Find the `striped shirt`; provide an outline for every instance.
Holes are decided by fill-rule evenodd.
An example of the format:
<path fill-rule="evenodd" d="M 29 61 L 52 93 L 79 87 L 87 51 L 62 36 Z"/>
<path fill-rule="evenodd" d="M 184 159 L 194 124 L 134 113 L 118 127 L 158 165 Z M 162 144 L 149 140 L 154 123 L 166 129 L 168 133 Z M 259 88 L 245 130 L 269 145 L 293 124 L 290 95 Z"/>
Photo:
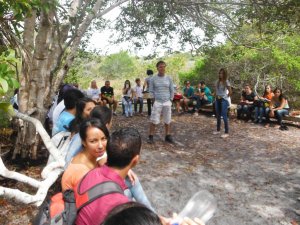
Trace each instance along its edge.
<path fill-rule="evenodd" d="M 154 75 L 150 81 L 149 91 L 154 97 L 156 102 L 157 101 L 163 103 L 172 100 L 174 96 L 174 92 L 173 83 L 172 79 L 168 76 L 164 75 L 165 76 L 160 76 L 156 75 L 155 77 Z"/>

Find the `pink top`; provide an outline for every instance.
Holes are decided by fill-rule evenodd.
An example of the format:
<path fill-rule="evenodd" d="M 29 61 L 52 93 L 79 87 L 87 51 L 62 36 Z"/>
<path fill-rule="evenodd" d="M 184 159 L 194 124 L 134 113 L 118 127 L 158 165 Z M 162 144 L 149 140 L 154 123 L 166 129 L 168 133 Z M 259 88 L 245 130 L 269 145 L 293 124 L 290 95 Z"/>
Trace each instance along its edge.
<path fill-rule="evenodd" d="M 121 204 L 128 202 L 129 200 L 125 195 L 118 193 L 112 193 L 99 198 L 95 200 L 89 204 L 83 207 L 78 213 L 76 221 L 76 225 L 98 225 L 102 223 L 110 211 L 115 207 Z M 126 185 L 123 178 L 118 175 L 115 171 L 108 167 L 109 166 L 104 165 L 104 166 L 96 168 L 89 172 L 83 180 L 81 184 L 80 190 L 81 194 L 95 185 L 104 181 L 113 181 L 120 185 L 123 190 L 127 189 Z"/>

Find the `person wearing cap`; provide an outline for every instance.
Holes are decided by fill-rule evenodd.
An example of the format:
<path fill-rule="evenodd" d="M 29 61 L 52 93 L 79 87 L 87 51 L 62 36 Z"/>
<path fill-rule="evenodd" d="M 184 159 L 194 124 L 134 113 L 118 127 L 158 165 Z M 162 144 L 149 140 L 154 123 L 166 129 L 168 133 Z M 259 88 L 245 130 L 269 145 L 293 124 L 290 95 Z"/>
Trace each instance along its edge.
<path fill-rule="evenodd" d="M 185 84 L 185 88 L 183 90 L 183 99 L 181 99 L 181 106 L 184 112 L 187 112 L 188 111 L 188 107 L 189 105 L 193 105 L 193 101 L 195 100 L 194 97 L 194 88 L 190 85 L 190 81 L 186 81 Z"/>

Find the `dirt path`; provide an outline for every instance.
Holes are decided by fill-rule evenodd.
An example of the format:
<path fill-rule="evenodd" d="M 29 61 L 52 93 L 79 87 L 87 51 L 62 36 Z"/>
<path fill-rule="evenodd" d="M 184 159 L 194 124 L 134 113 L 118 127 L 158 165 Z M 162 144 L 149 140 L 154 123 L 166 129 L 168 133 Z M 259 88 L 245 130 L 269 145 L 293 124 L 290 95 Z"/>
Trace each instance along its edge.
<path fill-rule="evenodd" d="M 131 126 L 135 127 L 141 132 L 143 139 L 142 155 L 140 163 L 135 170 L 139 176 L 146 192 L 154 206 L 160 214 L 167 216 L 174 212 L 180 211 L 190 197 L 199 190 L 205 189 L 211 192 L 216 198 L 218 202 L 218 209 L 213 218 L 209 221 L 207 225 L 219 225 L 264 224 L 273 225 L 299 223 L 300 217 L 294 213 L 293 209 L 300 209 L 300 202 L 296 200 L 300 195 L 300 172 L 299 168 L 300 138 L 300 128 L 290 127 L 289 131 L 281 131 L 275 128 L 265 128 L 249 123 L 242 123 L 230 119 L 230 138 L 224 140 L 212 134 L 216 126 L 215 118 L 204 115 L 193 117 L 189 115 L 173 116 L 174 137 L 179 143 L 176 147 L 163 142 L 163 128 L 161 124 L 154 139 L 156 140 L 154 145 L 147 145 L 148 117 L 135 117 L 127 119 L 120 116 L 114 117 L 114 130 L 120 127 Z M 28 224 L 29 218 L 36 210 L 31 206 L 26 206 L 0 198 L 0 224 Z M 15 182 L 12 186 L 18 186 Z"/>

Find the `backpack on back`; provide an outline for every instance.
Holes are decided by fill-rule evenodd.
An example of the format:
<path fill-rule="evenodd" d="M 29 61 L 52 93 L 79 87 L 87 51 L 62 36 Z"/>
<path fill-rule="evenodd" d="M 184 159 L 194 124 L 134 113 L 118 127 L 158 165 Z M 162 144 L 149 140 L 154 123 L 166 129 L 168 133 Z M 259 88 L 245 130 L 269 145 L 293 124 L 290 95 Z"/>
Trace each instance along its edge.
<path fill-rule="evenodd" d="M 45 200 L 41 206 L 38 213 L 33 221 L 33 225 L 73 225 L 75 222 L 78 213 L 80 209 L 98 198 L 108 194 L 115 193 L 119 193 L 123 194 L 122 188 L 116 183 L 112 181 L 107 181 L 98 184 L 89 189 L 85 192 L 81 193 L 76 192 L 76 198 L 73 190 L 67 190 L 62 193 L 58 193 L 50 198 Z M 79 188 L 81 184 L 79 181 Z"/>

